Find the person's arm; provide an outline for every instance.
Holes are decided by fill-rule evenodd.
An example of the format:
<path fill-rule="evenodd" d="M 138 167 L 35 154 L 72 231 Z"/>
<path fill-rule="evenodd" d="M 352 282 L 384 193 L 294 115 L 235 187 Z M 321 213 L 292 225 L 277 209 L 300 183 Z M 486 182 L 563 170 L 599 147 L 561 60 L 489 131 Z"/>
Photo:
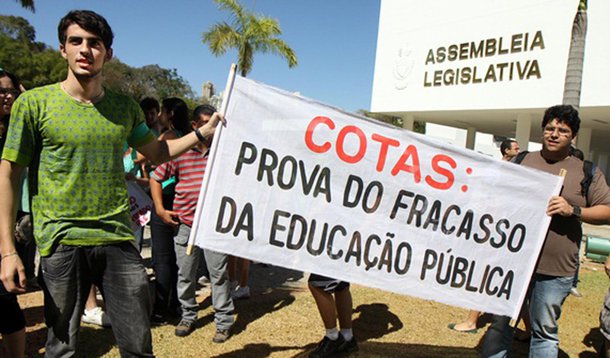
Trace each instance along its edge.
<path fill-rule="evenodd" d="M 150 182 L 150 190 L 153 201 L 156 214 L 165 223 L 172 226 L 176 226 L 180 223 L 173 219 L 178 215 L 174 211 L 166 210 L 163 205 L 162 192 L 162 184 L 153 178 L 151 178 L 149 182 Z"/>
<path fill-rule="evenodd" d="M 199 143 L 201 143 L 195 131 L 174 140 L 166 140 L 152 141 L 137 148 L 137 150 L 153 163 L 157 165 L 166 162 L 179 156 Z M 218 113 L 214 113 L 208 122 L 203 126 L 198 129 L 202 137 L 207 138 L 213 136 L 217 125 L 221 120 L 224 124 L 224 118 Z"/>
<path fill-rule="evenodd" d="M 0 192 L 3 198 L 0 202 L 0 279 L 8 292 L 20 293 L 25 292 L 26 282 L 26 277 L 23 263 L 17 254 L 15 246 L 14 231 L 16 216 L 17 197 L 19 194 L 19 187 L 21 175 L 24 168 L 19 165 L 3 159 L 0 163 Z M 16 284 L 16 277 L 19 279 Z"/>
<path fill-rule="evenodd" d="M 597 205 L 592 207 L 586 208 L 581 208 L 581 220 L 584 222 L 595 225 L 605 225 L 610 224 L 610 206 L 605 205 L 601 204 L 602 205 Z"/>
<path fill-rule="evenodd" d="M 136 153 L 137 155 L 135 160 L 133 160 L 134 164 L 144 166 L 148 161 L 146 157 L 141 153 L 136 151 Z"/>
<path fill-rule="evenodd" d="M 581 207 L 581 213 L 580 218 L 583 222 L 596 225 L 610 224 L 610 206 L 604 204 L 600 204 L 589 207 Z M 562 196 L 553 196 L 549 202 L 547 213 L 550 216 L 557 214 L 566 217 L 574 216 L 574 207 L 567 202 Z"/>

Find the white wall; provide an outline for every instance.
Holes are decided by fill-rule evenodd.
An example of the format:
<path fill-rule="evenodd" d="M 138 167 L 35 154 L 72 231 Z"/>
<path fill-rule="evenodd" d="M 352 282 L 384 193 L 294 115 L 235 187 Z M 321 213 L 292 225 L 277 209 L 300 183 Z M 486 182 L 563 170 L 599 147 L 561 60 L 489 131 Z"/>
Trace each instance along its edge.
<path fill-rule="evenodd" d="M 426 135 L 460 147 L 465 147 L 466 139 L 466 130 L 447 126 L 430 123 L 426 123 Z M 499 143 L 495 142 L 491 134 L 477 132 L 475 142 L 475 146 L 474 150 L 480 153 L 499 159 L 502 157 L 499 148 Z M 541 149 L 541 143 L 533 142 L 529 142 L 529 145 L 522 144 L 520 143 L 521 150 L 536 151 Z"/>
<path fill-rule="evenodd" d="M 439 110 L 543 108 L 552 103 L 561 102 L 573 18 L 577 8 L 578 0 L 470 0 L 465 1 L 445 0 L 431 0 L 424 2 L 412 0 L 382 0 L 380 16 L 372 101 L 372 112 L 405 112 Z M 442 78 L 459 69 L 463 75 L 466 68 L 470 69 L 470 80 L 451 85 L 433 79 L 437 72 Z M 471 56 L 468 49 L 488 40 L 497 42 L 495 46 L 486 46 L 490 49 L 497 49 L 489 56 Z M 442 60 L 442 48 L 448 49 L 452 46 L 465 49 L 462 56 L 452 61 Z M 522 79 L 517 73 L 517 66 L 524 69 Z M 483 83 L 473 83 L 473 78 L 481 79 Z M 509 50 L 499 55 L 499 49 Z M 494 75 L 487 77 L 488 72 Z M 511 67 L 513 75 L 509 75 Z"/>

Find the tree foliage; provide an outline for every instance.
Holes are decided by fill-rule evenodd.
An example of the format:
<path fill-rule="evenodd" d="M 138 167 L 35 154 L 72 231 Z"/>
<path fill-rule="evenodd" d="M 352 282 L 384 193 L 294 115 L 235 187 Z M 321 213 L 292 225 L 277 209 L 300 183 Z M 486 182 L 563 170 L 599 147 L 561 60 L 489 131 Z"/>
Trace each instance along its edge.
<path fill-rule="evenodd" d="M 363 109 L 359 109 L 357 113 L 368 118 L 376 119 L 377 120 L 402 128 L 404 122 L 402 118 L 398 116 L 395 116 L 387 114 L 370 112 Z M 415 121 L 413 131 L 418 133 L 425 134 L 425 122 Z"/>
<path fill-rule="evenodd" d="M 30 10 L 35 13 L 35 9 L 34 0 L 15 0 L 24 8 Z"/>
<path fill-rule="evenodd" d="M 52 49 L 40 42 L 35 41 L 36 34 L 34 29 L 24 18 L 13 16 L 8 16 L 0 15 L 0 67 L 4 68 L 15 74 L 19 77 L 26 88 L 31 88 L 55 82 L 65 78 L 67 69 L 65 63 L 58 51 Z"/>
<path fill-rule="evenodd" d="M 127 65 L 116 59 L 114 59 L 105 65 L 104 72 L 105 86 L 138 99 L 146 97 L 153 97 L 161 99 L 174 96 L 193 99 L 194 95 L 190 85 L 178 74 L 176 69 L 164 69 L 157 65 L 147 65 L 140 68 L 134 68 Z"/>
<path fill-rule="evenodd" d="M 45 85 L 65 80 L 67 73 L 67 66 L 59 51 L 55 50 L 40 42 L 35 41 L 36 34 L 34 29 L 27 20 L 20 17 L 0 15 L 0 66 L 18 76 L 26 88 L 31 88 Z M 176 69 L 164 69 L 157 65 L 149 65 L 139 68 L 131 67 L 117 59 L 113 59 L 105 65 L 103 74 L 105 80 L 104 85 L 108 88 L 130 96 L 138 100 L 148 95 L 160 99 L 172 96 L 181 97 L 193 104 L 197 101 L 189 84 L 178 74 Z"/>
<path fill-rule="evenodd" d="M 18 40 L 24 42 L 34 43 L 36 35 L 35 30 L 29 23 L 27 20 L 21 17 L 0 15 L 0 33 L 4 34 L 8 36 L 14 40 Z"/>
<path fill-rule="evenodd" d="M 203 33 L 203 42 L 208 44 L 210 51 L 216 56 L 224 55 L 229 49 L 236 49 L 238 53 L 238 70 L 242 76 L 246 76 L 252 69 L 255 52 L 276 54 L 286 59 L 290 68 L 296 66 L 298 62 L 296 55 L 292 48 L 279 38 L 282 32 L 277 20 L 269 17 L 254 14 L 243 7 L 238 0 L 214 0 L 218 5 L 220 9 L 231 12 L 231 23 L 223 22 L 215 24 L 207 31 Z"/>

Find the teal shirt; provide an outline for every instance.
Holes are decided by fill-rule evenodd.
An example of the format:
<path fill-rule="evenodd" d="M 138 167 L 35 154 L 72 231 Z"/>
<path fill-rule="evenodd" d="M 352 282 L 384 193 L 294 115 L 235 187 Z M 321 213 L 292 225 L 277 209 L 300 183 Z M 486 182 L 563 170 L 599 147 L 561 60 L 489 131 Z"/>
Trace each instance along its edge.
<path fill-rule="evenodd" d="M 125 141 L 134 148 L 148 143 L 156 139 L 144 122 L 143 114 L 136 102 L 129 98 L 107 90 L 103 99 L 95 104 L 86 104 L 76 101 L 65 93 L 57 83 L 28 91 L 21 95 L 13 105 L 10 125 L 2 158 L 30 168 L 29 182 L 31 201 L 31 209 L 34 219 L 34 233 L 41 256 L 52 254 L 53 245 L 57 243 L 68 245 L 99 245 L 115 243 L 133 239 L 123 164 L 123 148 Z"/>

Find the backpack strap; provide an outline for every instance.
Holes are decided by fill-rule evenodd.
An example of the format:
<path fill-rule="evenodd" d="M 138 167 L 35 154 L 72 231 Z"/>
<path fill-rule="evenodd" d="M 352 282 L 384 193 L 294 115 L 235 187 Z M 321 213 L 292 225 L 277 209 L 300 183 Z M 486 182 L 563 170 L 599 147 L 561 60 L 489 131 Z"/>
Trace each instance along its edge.
<path fill-rule="evenodd" d="M 529 154 L 529 152 L 527 151 L 521 151 L 523 152 L 519 152 L 513 159 L 512 162 L 516 164 L 521 164 L 521 163 L 527 154 Z"/>
<path fill-rule="evenodd" d="M 588 160 L 583 160 L 583 171 L 584 177 L 580 184 L 581 186 L 581 194 L 585 197 L 588 208 L 590 205 L 588 195 L 589 188 L 592 183 L 593 178 L 595 170 L 595 166 L 594 163 Z"/>

